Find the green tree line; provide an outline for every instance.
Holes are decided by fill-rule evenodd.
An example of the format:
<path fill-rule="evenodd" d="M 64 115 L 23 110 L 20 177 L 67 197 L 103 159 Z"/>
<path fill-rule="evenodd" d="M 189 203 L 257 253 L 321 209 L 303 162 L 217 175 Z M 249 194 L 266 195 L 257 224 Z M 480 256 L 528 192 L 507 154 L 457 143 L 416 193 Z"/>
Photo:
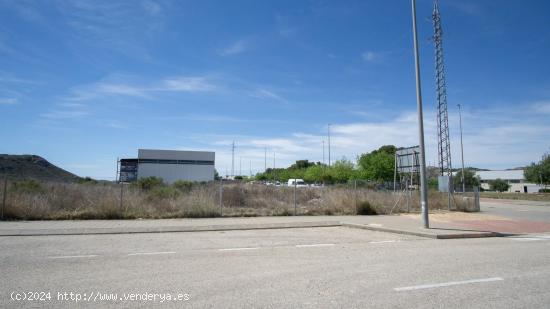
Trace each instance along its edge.
<path fill-rule="evenodd" d="M 385 145 L 374 151 L 360 155 L 357 159 L 356 163 L 344 158 L 336 161 L 329 166 L 320 162 L 310 162 L 307 160 L 299 160 L 294 164 L 287 168 L 279 168 L 275 169 L 269 168 L 263 173 L 256 174 L 255 180 L 280 181 L 285 182 L 289 179 L 303 179 L 307 182 L 312 183 L 344 183 L 354 179 L 358 179 L 381 182 L 388 181 L 392 181 L 394 176 L 394 159 L 396 147 L 392 145 Z"/>

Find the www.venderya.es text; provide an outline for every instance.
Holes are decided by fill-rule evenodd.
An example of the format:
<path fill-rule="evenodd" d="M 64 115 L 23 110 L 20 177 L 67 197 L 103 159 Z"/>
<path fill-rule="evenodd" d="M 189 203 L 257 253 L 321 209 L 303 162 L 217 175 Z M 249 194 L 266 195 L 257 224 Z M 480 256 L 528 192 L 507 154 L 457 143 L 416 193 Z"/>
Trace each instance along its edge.
<path fill-rule="evenodd" d="M 96 291 L 84 292 L 85 293 L 70 291 L 58 291 L 54 292 L 50 291 L 14 291 L 10 293 L 10 300 L 17 302 L 50 302 L 55 301 L 80 303 L 81 302 L 155 302 L 159 303 L 185 301 L 189 301 L 191 298 L 188 293 L 167 293 L 145 292 L 121 293 L 113 293 Z"/>

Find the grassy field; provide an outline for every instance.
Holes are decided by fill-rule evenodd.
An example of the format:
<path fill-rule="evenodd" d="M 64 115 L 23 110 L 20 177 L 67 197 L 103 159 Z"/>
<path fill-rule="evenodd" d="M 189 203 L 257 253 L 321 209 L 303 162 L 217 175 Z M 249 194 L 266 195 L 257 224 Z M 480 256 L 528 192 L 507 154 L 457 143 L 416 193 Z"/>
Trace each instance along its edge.
<path fill-rule="evenodd" d="M 516 200 L 540 201 L 546 201 L 550 202 L 550 193 L 528 193 L 530 194 L 522 193 L 512 193 L 504 192 L 500 193 L 496 192 L 481 192 L 480 195 L 481 198 L 507 199 Z"/>
<path fill-rule="evenodd" d="M 121 184 L 103 183 L 68 184 L 64 183 L 38 183 L 33 181 L 11 183 L 8 187 L 4 216 L 8 220 L 52 220 L 75 219 L 125 219 L 148 218 L 192 218 L 230 216 L 286 216 L 295 214 L 294 201 L 294 188 L 241 183 L 224 184 L 223 188 L 222 207 L 220 207 L 220 183 L 194 184 L 189 183 L 170 186 L 161 184 L 145 188 L 132 185 L 124 185 L 121 192 Z M 367 188 L 358 188 L 354 190 L 352 186 L 332 186 L 321 188 L 297 188 L 296 193 L 296 215 L 350 215 L 361 214 L 368 215 L 407 212 L 408 206 L 411 212 L 419 212 L 419 195 L 417 191 L 410 194 L 371 190 Z M 436 192 L 429 192 L 430 210 L 447 209 L 447 195 Z M 461 204 L 457 207 L 463 209 L 466 205 Z M 462 198 L 457 202 L 462 203 Z"/>

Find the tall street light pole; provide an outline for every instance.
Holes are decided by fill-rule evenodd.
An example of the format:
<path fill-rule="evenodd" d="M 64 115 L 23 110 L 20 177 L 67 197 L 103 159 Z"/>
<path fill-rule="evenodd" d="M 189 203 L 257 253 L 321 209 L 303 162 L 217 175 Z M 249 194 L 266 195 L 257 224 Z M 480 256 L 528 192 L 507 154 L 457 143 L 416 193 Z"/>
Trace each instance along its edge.
<path fill-rule="evenodd" d="M 419 140 L 420 151 L 419 155 L 420 163 L 421 207 L 424 228 L 429 228 L 428 207 L 426 179 L 425 149 L 424 138 L 423 113 L 422 102 L 421 85 L 420 72 L 419 55 L 417 34 L 416 11 L 416 0 L 412 0 L 412 20 L 414 44 L 415 67 L 416 79 L 416 86 L 418 118 Z"/>
<path fill-rule="evenodd" d="M 331 164 L 331 145 L 330 132 L 330 128 L 331 124 L 329 122 L 327 131 L 328 135 L 328 165 L 330 168 Z"/>
<path fill-rule="evenodd" d="M 463 193 L 465 193 L 465 174 L 464 161 L 463 142 L 463 133 L 462 126 L 461 109 L 461 105 L 459 104 L 457 104 L 459 111 L 459 117 L 460 131 L 461 149 L 462 169 L 462 179 Z"/>
<path fill-rule="evenodd" d="M 322 162 L 324 166 L 325 162 L 325 142 L 326 141 L 322 140 L 322 151 L 323 149 L 322 154 L 323 154 L 322 158 Z"/>
<path fill-rule="evenodd" d="M 235 143 L 233 140 L 232 147 L 232 159 L 231 172 L 231 176 L 234 177 L 234 157 L 235 147 Z"/>

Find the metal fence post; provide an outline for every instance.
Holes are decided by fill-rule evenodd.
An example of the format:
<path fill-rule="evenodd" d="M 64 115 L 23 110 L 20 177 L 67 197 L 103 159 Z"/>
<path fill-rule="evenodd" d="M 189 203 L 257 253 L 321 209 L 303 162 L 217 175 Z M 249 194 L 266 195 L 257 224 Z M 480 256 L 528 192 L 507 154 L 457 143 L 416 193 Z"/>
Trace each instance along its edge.
<path fill-rule="evenodd" d="M 355 212 L 356 216 L 358 213 L 357 196 L 357 181 L 358 180 L 354 179 L 354 200 Z"/>
<path fill-rule="evenodd" d="M 221 216 L 223 216 L 223 179 L 220 179 L 219 197 L 220 217 Z"/>
<path fill-rule="evenodd" d="M 296 217 L 297 213 L 297 200 L 296 196 L 297 182 L 295 178 L 294 180 L 294 214 Z"/>
<path fill-rule="evenodd" d="M 122 182 L 120 182 L 120 199 L 119 208 L 122 216 L 123 199 L 123 189 L 124 183 Z"/>
<path fill-rule="evenodd" d="M 3 198 L 1 212 L 1 220 L 4 220 L 4 211 L 6 202 L 7 190 L 7 175 L 4 179 L 3 194 Z"/>

